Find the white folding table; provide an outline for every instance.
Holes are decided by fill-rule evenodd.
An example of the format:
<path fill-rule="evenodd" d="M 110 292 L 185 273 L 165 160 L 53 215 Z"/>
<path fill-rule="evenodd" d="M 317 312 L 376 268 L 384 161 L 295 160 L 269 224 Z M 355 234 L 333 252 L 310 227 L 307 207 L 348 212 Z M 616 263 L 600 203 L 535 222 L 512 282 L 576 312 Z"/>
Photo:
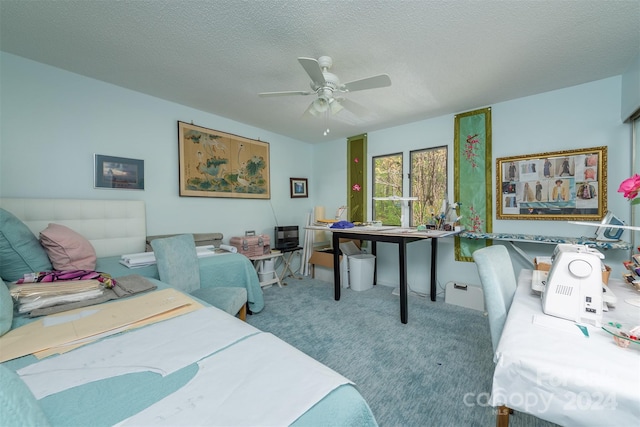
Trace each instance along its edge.
<path fill-rule="evenodd" d="M 275 261 L 278 257 L 282 257 L 284 255 L 280 252 L 271 252 L 271 253 L 259 256 L 249 257 L 249 258 L 253 263 L 259 278 L 259 273 L 264 270 L 264 265 L 265 261 L 271 260 Z M 268 279 L 264 281 L 260 281 L 261 288 L 269 286 L 275 283 L 277 283 L 279 287 L 282 287 L 282 282 L 276 271 L 274 271 L 272 279 Z"/>
<path fill-rule="evenodd" d="M 516 291 L 495 356 L 496 367 L 493 378 L 492 394 L 490 404 L 495 407 L 504 405 L 514 410 L 528 413 L 542 419 L 562 425 L 594 426 L 613 425 L 621 426 L 640 425 L 640 344 L 631 343 L 629 348 L 620 348 L 614 341 L 613 336 L 600 327 L 587 325 L 588 338 L 574 322 L 546 315 L 542 311 L 541 298 L 531 291 L 532 270 L 521 270 Z M 640 324 L 640 308 L 627 302 L 639 299 L 640 293 L 620 279 L 610 279 L 608 286 L 618 298 L 615 307 L 604 313 L 603 325 L 613 322 L 632 327 Z"/>

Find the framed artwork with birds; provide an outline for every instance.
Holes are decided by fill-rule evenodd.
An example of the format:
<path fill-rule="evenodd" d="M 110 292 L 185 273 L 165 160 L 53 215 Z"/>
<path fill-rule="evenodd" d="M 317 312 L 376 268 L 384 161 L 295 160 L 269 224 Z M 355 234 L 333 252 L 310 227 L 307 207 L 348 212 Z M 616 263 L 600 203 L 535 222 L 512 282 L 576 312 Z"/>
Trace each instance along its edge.
<path fill-rule="evenodd" d="M 179 186 L 180 196 L 191 197 L 210 197 L 270 199 L 270 180 L 269 147 L 268 143 L 194 125 L 178 121 L 179 159 Z"/>

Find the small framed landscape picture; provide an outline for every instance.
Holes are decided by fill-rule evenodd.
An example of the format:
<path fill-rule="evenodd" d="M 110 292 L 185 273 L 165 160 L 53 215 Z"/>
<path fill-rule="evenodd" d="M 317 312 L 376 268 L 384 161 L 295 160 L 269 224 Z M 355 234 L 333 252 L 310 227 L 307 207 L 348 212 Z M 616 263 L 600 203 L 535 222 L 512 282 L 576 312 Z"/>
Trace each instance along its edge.
<path fill-rule="evenodd" d="M 306 178 L 290 178 L 290 190 L 291 198 L 308 198 L 308 182 Z"/>
<path fill-rule="evenodd" d="M 140 160 L 94 154 L 94 188 L 124 189 L 144 190 L 144 161 Z"/>

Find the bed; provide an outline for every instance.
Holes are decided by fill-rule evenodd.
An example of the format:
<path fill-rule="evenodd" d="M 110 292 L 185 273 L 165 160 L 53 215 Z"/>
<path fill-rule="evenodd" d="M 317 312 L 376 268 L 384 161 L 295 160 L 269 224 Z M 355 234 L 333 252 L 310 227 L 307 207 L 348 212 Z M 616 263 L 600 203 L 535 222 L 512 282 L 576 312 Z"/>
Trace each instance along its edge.
<path fill-rule="evenodd" d="M 193 302 L 193 310 L 168 319 L 103 337 L 70 351 L 40 359 L 28 354 L 5 361 L 0 365 L 0 407 L 4 423 L 8 413 L 15 420 L 33 424 L 68 425 L 293 425 L 300 426 L 341 425 L 376 426 L 376 421 L 368 405 L 352 382 L 269 333 L 265 333 L 195 298 L 179 294 Z M 132 273 L 128 268 L 113 263 L 121 254 L 145 251 L 146 232 L 144 203 L 137 201 L 34 199 L 0 199 L 0 207 L 21 220 L 34 234 L 53 223 L 63 224 L 86 237 L 94 247 L 99 261 L 95 270 L 108 272 L 111 268 L 115 277 Z M 8 347 L 1 344 L 25 327 L 48 328 L 68 322 L 84 322 L 97 312 L 105 315 L 121 302 L 167 295 L 174 299 L 176 290 L 157 279 L 157 270 L 150 269 L 145 275 L 158 289 L 152 293 L 95 306 L 93 311 L 66 312 L 33 319 L 13 315 L 10 330 L 0 338 L 0 357 Z M 206 261 L 205 279 L 220 282 L 220 259 L 231 255 L 210 258 L 218 261 Z M 260 293 L 254 292 L 252 312 L 259 312 L 264 304 L 259 284 L 255 278 Z M 246 276 L 255 277 L 255 271 L 250 263 Z M 240 285 L 253 290 L 253 280 Z"/>
<path fill-rule="evenodd" d="M 145 252 L 147 248 L 146 211 L 144 201 L 116 200 L 46 199 L 0 198 L 0 207 L 13 214 L 25 224 L 29 229 L 36 236 L 51 223 L 59 224 L 70 228 L 86 238 L 94 248 L 97 256 L 96 270 L 106 272 L 115 277 L 129 275 L 133 273 L 159 280 L 157 265 L 153 265 L 132 269 L 120 264 L 121 255 Z M 246 287 L 249 309 L 256 314 L 265 306 L 258 278 L 253 265 L 246 257 L 238 254 L 225 254 L 224 256 L 199 259 L 201 280 L 209 287 L 222 286 L 233 286 Z"/>

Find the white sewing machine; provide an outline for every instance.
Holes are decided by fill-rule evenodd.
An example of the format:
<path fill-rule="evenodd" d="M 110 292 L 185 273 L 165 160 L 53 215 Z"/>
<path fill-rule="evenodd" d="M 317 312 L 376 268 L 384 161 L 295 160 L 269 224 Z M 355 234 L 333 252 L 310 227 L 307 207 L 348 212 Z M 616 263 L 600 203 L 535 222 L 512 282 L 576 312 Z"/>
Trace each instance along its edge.
<path fill-rule="evenodd" d="M 542 292 L 542 309 L 546 314 L 578 322 L 588 322 L 598 327 L 601 325 L 604 302 L 615 304 L 615 295 L 602 283 L 602 260 L 605 256 L 597 250 L 584 245 L 558 244 L 552 256 L 552 266 L 545 281 L 540 272 L 533 277 L 532 286 L 533 290 Z"/>

